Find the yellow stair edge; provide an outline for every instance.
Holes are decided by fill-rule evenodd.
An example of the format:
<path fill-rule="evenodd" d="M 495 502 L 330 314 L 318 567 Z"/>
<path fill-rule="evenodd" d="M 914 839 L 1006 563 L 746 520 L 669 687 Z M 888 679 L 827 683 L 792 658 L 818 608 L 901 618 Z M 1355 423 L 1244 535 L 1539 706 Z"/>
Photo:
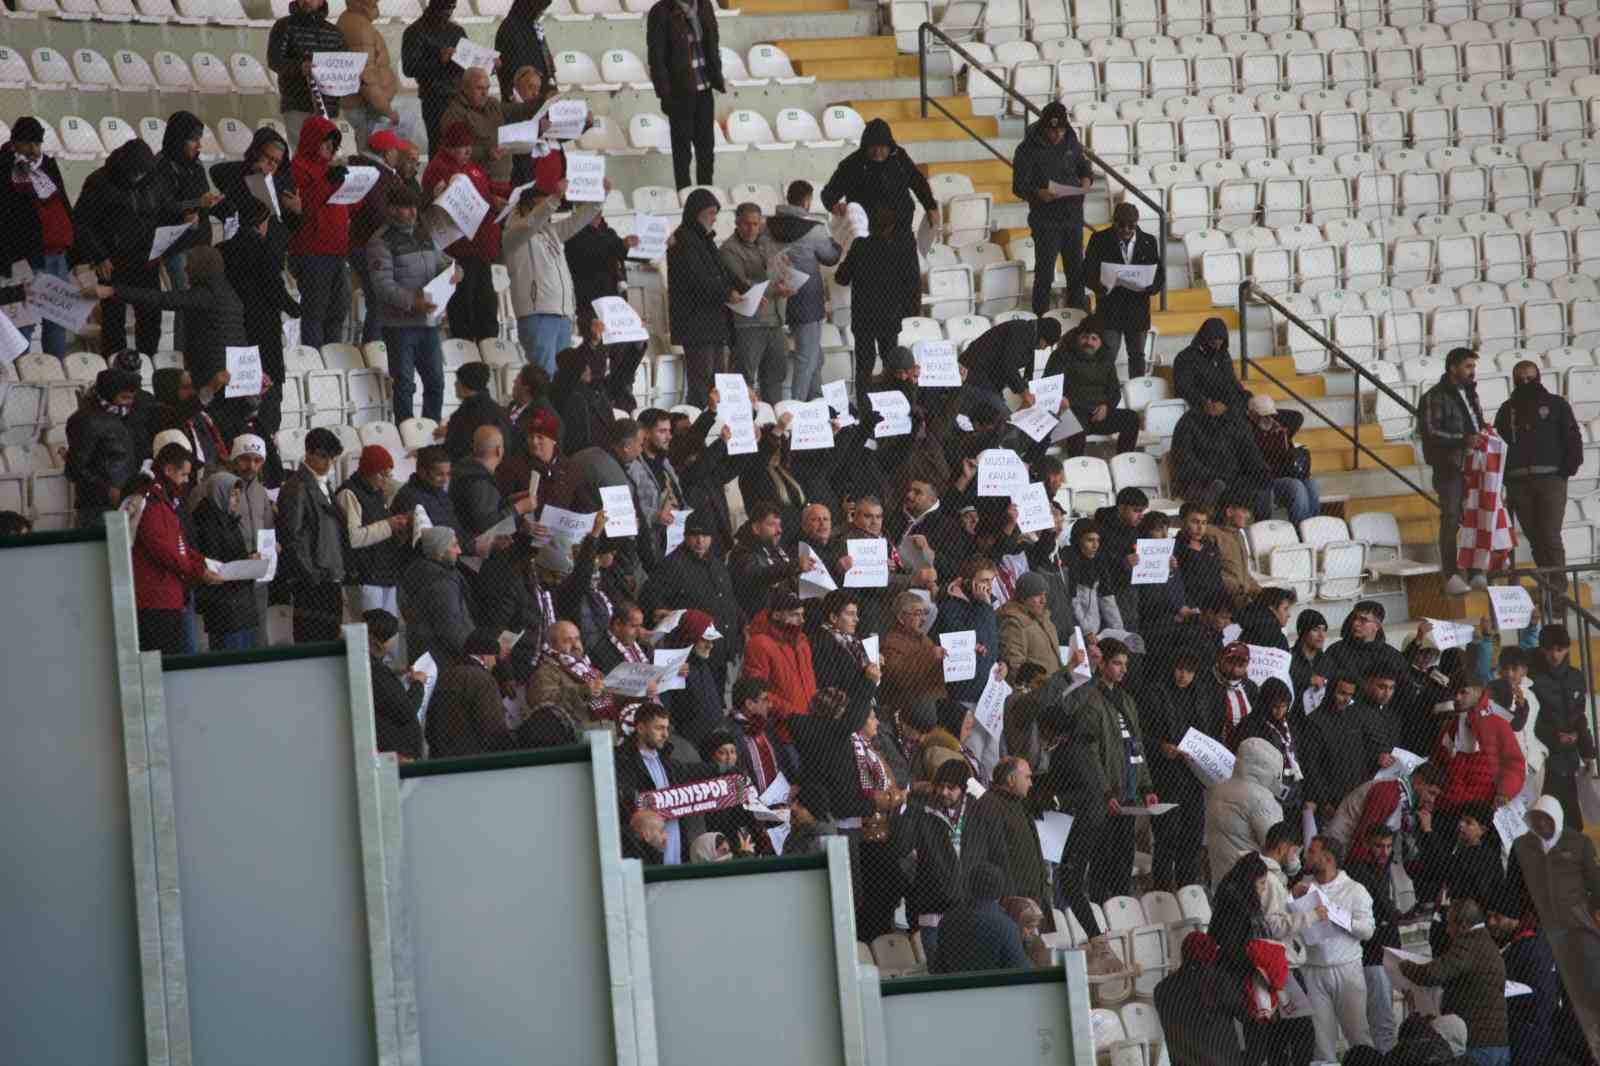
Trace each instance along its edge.
<path fill-rule="evenodd" d="M 897 77 L 897 72 L 893 62 L 888 59 L 869 57 L 855 57 L 843 59 L 813 59 L 793 61 L 796 75 L 816 77 L 819 82 L 838 81 L 880 80 Z"/>
<path fill-rule="evenodd" d="M 1310 448 L 1313 473 L 1331 473 L 1362 469 L 1383 469 L 1368 455 L 1362 452 L 1358 467 L 1353 448 L 1346 442 L 1340 448 Z M 1369 445 L 1368 448 L 1392 466 L 1404 465 L 1410 458 L 1410 447 L 1403 445 Z"/>
<path fill-rule="evenodd" d="M 782 39 L 772 42 L 783 50 L 793 63 L 802 60 L 833 60 L 851 58 L 894 59 L 899 55 L 893 38 L 885 36 L 866 36 L 862 37 Z M 848 0 L 838 0 L 840 9 L 847 8 Z"/>
<path fill-rule="evenodd" d="M 906 144 L 933 141 L 963 141 L 968 139 L 968 133 L 954 122 L 946 119 L 917 119 L 895 119 L 893 132 L 897 143 Z M 970 130 L 983 137 L 995 137 L 1000 134 L 996 119 L 975 117 L 962 120 Z"/>
<path fill-rule="evenodd" d="M 924 175 L 931 176 L 942 174 L 966 174 L 974 180 L 1003 181 L 1009 186 L 1012 176 L 1012 169 L 1010 165 L 997 159 L 986 158 L 984 159 L 945 161 L 918 164 L 918 168 Z M 1029 232 L 1025 227 L 1021 227 L 1023 233 Z"/>
<path fill-rule="evenodd" d="M 1208 318 L 1220 318 L 1230 330 L 1237 330 L 1239 326 L 1239 316 L 1236 308 L 1210 308 L 1203 310 L 1158 310 L 1155 304 L 1152 310 L 1153 326 L 1164 336 L 1180 336 L 1186 339 L 1191 337 Z"/>
<path fill-rule="evenodd" d="M 851 107 L 869 121 L 873 118 L 884 118 L 895 126 L 894 131 L 897 137 L 899 133 L 898 123 L 905 121 L 922 121 L 920 98 L 886 98 L 882 99 L 856 99 L 844 101 L 845 105 Z M 930 105 L 927 120 L 945 120 L 948 114 L 967 120 L 973 118 L 970 98 L 963 96 L 934 97 L 946 110 L 942 111 Z"/>

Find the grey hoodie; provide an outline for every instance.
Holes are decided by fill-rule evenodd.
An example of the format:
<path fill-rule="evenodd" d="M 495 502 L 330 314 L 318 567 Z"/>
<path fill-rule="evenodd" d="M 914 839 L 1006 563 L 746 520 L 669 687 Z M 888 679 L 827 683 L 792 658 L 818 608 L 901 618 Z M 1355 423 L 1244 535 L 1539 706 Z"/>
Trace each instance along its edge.
<path fill-rule="evenodd" d="M 777 207 L 774 215 L 768 219 L 767 230 L 794 269 L 809 276 L 805 285 L 786 301 L 785 321 L 791 327 L 822 320 L 825 316 L 824 296 L 825 292 L 820 267 L 836 265 L 842 256 L 842 249 L 832 238 L 827 227 L 798 207 L 785 204 Z"/>
<path fill-rule="evenodd" d="M 1213 887 L 1246 854 L 1261 850 L 1269 827 L 1283 820 L 1283 811 L 1278 799 L 1282 786 L 1283 757 L 1268 740 L 1252 736 L 1241 742 L 1237 751 L 1232 777 L 1210 788 L 1206 796 L 1207 845 Z"/>
<path fill-rule="evenodd" d="M 415 296 L 452 261 L 434 247 L 420 221 L 407 229 L 390 223 L 376 232 L 366 247 L 367 262 L 384 327 L 427 326 L 427 316 L 414 310 Z"/>

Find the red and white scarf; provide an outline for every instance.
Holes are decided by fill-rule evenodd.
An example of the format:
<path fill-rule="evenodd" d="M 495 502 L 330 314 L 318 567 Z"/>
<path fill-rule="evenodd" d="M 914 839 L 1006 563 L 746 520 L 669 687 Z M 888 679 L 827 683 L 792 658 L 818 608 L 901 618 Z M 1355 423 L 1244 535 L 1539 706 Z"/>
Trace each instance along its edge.
<path fill-rule="evenodd" d="M 851 735 L 852 744 L 861 787 L 864 792 L 884 791 L 890 787 L 888 770 L 878 755 L 859 732 Z"/>
<path fill-rule="evenodd" d="M 1491 428 L 1486 428 L 1474 437 L 1463 466 L 1463 488 L 1462 521 L 1457 535 L 1458 547 L 1457 566 L 1459 570 L 1488 572 L 1501 568 L 1509 560 L 1516 545 L 1516 538 L 1503 498 L 1503 471 L 1507 447 L 1503 439 Z"/>
<path fill-rule="evenodd" d="M 592 665 L 587 656 L 574 657 L 558 651 L 546 642 L 542 650 L 543 659 L 553 661 L 574 680 L 586 686 L 592 680 L 604 678 L 601 672 Z M 599 693 L 590 695 L 587 700 L 591 719 L 611 720 L 617 717 L 611 696 L 602 689 Z"/>

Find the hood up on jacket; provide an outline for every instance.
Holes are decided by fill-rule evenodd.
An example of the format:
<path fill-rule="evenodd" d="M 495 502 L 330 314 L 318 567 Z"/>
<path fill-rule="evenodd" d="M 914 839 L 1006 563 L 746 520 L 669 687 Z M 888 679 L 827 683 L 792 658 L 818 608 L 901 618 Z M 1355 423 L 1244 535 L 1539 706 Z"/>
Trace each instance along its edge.
<path fill-rule="evenodd" d="M 180 110 L 174 113 L 169 119 L 163 135 L 161 156 L 175 163 L 187 165 L 193 162 L 185 150 L 185 146 L 188 142 L 201 140 L 204 127 L 203 121 L 189 111 Z"/>
<path fill-rule="evenodd" d="M 1232 776 L 1237 781 L 1253 783 L 1268 791 L 1275 798 L 1281 794 L 1283 767 L 1283 756 L 1268 740 L 1251 736 L 1239 744 Z"/>
<path fill-rule="evenodd" d="M 280 165 L 280 169 L 290 163 L 290 147 L 284 137 L 274 128 L 267 126 L 258 129 L 253 136 L 251 142 L 242 157 L 247 170 L 251 169 L 267 145 L 275 143 L 283 149 L 284 157 Z"/>
<path fill-rule="evenodd" d="M 800 208 L 785 204 L 777 207 L 775 213 L 767 218 L 766 225 L 768 231 L 776 242 L 784 245 L 800 240 L 811 230 L 821 225 L 820 221 L 805 214 Z"/>
<path fill-rule="evenodd" d="M 1225 343 L 1222 352 L 1227 352 L 1228 328 L 1221 318 L 1213 317 L 1205 320 L 1198 329 L 1191 342 L 1191 346 L 1210 354 L 1209 342 L 1219 339 Z"/>
<path fill-rule="evenodd" d="M 320 171 L 328 165 L 318 159 L 317 154 L 322 144 L 332 137 L 336 153 L 343 136 L 332 121 L 321 115 L 313 115 L 306 120 L 302 128 L 296 154 L 301 165 Z"/>
<path fill-rule="evenodd" d="M 888 147 L 892 154 L 898 146 L 893 137 L 891 128 L 887 120 L 880 118 L 874 118 L 868 122 L 864 128 L 860 146 L 864 159 L 866 150 L 875 147 Z"/>
<path fill-rule="evenodd" d="M 696 189 L 690 193 L 684 204 L 682 222 L 683 227 L 692 227 L 694 231 L 710 235 L 698 223 L 698 215 L 708 208 L 713 207 L 720 209 L 721 205 L 716 196 L 707 189 Z"/>
<path fill-rule="evenodd" d="M 1547 794 L 1539 797 L 1525 814 L 1524 818 L 1531 832 L 1534 830 L 1530 816 L 1537 811 L 1553 819 L 1555 830 L 1554 834 L 1548 841 L 1541 837 L 1534 831 L 1533 835 L 1544 852 L 1548 853 L 1560 839 L 1564 830 L 1564 814 L 1560 802 L 1556 797 Z"/>
<path fill-rule="evenodd" d="M 155 168 L 157 160 L 155 154 L 141 138 L 135 138 L 113 151 L 107 160 L 106 167 L 114 183 L 124 189 L 130 190 L 139 188 L 149 179 Z"/>

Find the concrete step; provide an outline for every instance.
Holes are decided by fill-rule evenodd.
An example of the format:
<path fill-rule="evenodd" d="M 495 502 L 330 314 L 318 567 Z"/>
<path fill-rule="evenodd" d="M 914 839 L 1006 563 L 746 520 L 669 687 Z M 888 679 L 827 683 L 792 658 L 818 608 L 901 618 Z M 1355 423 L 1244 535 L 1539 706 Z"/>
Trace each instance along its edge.
<path fill-rule="evenodd" d="M 1350 443 L 1329 430 L 1330 434 L 1339 444 L 1310 448 L 1313 473 L 1319 475 L 1370 467 L 1382 470 L 1371 457 L 1364 453 L 1358 456 Z M 1384 445 L 1375 443 L 1365 445 L 1375 454 L 1391 465 L 1412 462 L 1413 454 L 1409 445 L 1397 444 Z"/>
<path fill-rule="evenodd" d="M 942 118 L 901 118 L 893 120 L 893 135 L 897 143 L 904 145 L 932 141 L 969 139 L 966 131 L 954 121 Z M 984 138 L 994 138 L 998 132 L 992 118 L 972 117 L 961 120 L 971 131 Z M 871 115 L 863 115 L 870 121 Z"/>
<path fill-rule="evenodd" d="M 818 36 L 781 39 L 773 42 L 785 52 L 793 63 L 811 60 L 873 59 L 895 59 L 898 55 L 893 37 L 879 36 L 832 37 Z"/>
<path fill-rule="evenodd" d="M 797 75 L 816 77 L 819 83 L 879 79 L 887 80 L 902 76 L 899 72 L 896 58 L 854 57 L 848 58 L 796 60 L 793 64 Z"/>
<path fill-rule="evenodd" d="M 900 123 L 909 120 L 922 120 L 920 98 L 905 98 L 875 98 L 847 100 L 843 102 L 858 111 L 864 119 L 882 118 L 891 123 L 898 140 Z M 963 95 L 952 95 L 933 98 L 946 110 L 942 112 L 930 106 L 928 120 L 943 118 L 947 113 L 965 120 L 973 117 L 970 98 Z"/>
<path fill-rule="evenodd" d="M 748 0 L 738 0 L 738 5 L 745 14 L 772 15 L 791 14 L 800 14 L 805 15 L 848 11 L 851 7 L 849 0 Z"/>
<path fill-rule="evenodd" d="M 1487 592 L 1475 590 L 1464 596 L 1450 596 L 1443 590 L 1447 580 L 1441 573 L 1407 577 L 1405 581 L 1410 612 L 1413 617 L 1420 617 L 1471 621 L 1492 616 Z M 1579 583 L 1578 600 L 1588 610 L 1593 604 L 1593 593 L 1589 585 Z M 1523 583 L 1532 590 L 1532 579 L 1526 579 Z"/>

